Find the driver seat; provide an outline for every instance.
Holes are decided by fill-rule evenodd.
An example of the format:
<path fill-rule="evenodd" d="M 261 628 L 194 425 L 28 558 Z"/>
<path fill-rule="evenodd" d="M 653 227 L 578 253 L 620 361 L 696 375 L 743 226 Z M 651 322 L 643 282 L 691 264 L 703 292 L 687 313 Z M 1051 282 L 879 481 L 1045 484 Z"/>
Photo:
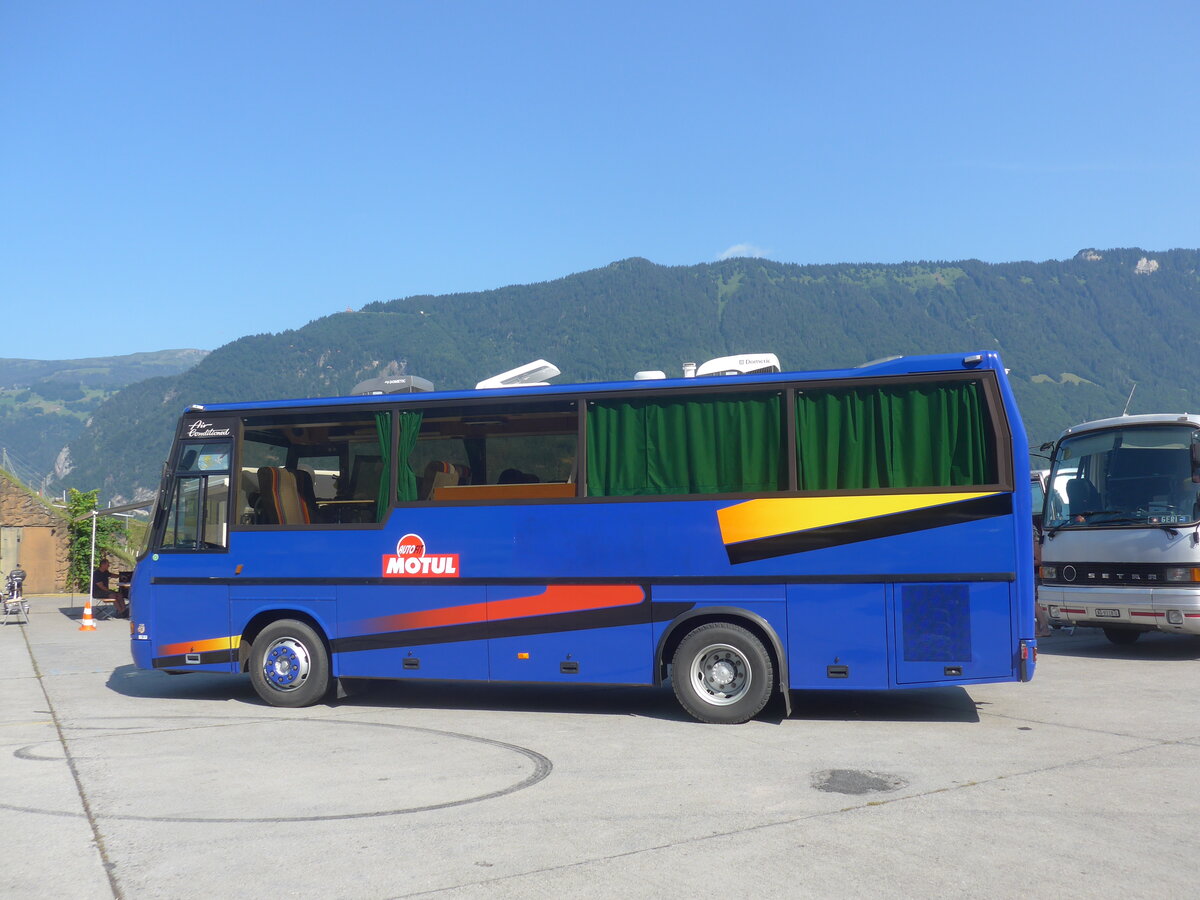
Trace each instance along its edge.
<path fill-rule="evenodd" d="M 1094 485 L 1088 480 L 1084 478 L 1074 478 L 1066 482 L 1066 491 L 1071 515 L 1087 511 L 1097 511 L 1101 509 L 1100 495 Z"/>

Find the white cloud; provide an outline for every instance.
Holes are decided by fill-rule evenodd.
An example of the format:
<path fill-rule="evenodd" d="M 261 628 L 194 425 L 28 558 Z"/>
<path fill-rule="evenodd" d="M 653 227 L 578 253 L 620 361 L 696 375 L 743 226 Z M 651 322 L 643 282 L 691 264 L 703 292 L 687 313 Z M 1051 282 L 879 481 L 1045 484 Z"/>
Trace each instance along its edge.
<path fill-rule="evenodd" d="M 723 260 L 738 257 L 763 258 L 768 256 L 769 251 L 748 243 L 740 243 L 731 246 L 717 255 L 717 260 Z"/>

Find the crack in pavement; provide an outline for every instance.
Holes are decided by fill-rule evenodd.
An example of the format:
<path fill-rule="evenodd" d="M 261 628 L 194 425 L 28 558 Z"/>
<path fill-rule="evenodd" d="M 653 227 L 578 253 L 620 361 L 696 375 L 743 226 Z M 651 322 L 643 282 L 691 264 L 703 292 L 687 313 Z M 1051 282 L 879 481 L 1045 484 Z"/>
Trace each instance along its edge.
<path fill-rule="evenodd" d="M 94 815 L 77 766 L 71 751 L 61 722 L 47 688 L 35 654 L 29 641 L 28 632 L 23 630 L 22 634 L 36 679 L 44 697 L 78 795 L 95 842 L 114 900 L 124 900 L 124 895 L 116 879 L 114 872 L 115 864 L 110 860 L 103 836 Z"/>

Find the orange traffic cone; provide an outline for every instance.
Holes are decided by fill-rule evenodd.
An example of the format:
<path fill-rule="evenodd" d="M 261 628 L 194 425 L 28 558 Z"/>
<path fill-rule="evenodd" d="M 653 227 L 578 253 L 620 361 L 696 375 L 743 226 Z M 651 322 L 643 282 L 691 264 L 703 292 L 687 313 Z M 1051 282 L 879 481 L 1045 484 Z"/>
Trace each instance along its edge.
<path fill-rule="evenodd" d="M 80 631 L 93 631 L 97 629 L 93 618 L 91 598 L 89 596 L 86 600 L 81 624 L 79 628 Z"/>

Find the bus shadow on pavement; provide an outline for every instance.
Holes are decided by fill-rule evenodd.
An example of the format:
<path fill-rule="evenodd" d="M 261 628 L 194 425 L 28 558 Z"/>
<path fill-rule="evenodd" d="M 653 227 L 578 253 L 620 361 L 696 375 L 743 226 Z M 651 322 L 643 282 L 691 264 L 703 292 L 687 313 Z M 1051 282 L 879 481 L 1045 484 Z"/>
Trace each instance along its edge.
<path fill-rule="evenodd" d="M 692 721 L 677 704 L 670 688 L 656 688 L 499 683 L 491 684 L 433 681 L 367 680 L 356 679 L 346 683 L 350 694 L 342 699 L 325 701 L 326 706 L 391 709 L 407 708 L 460 710 L 537 711 L 610 715 L 622 714 Z M 107 688 L 126 697 L 173 700 L 231 700 L 266 709 L 271 708 L 259 698 L 247 676 L 205 672 L 195 672 L 172 675 L 162 671 L 144 671 L 131 664 L 115 668 L 107 680 Z"/>
<path fill-rule="evenodd" d="M 1177 635 L 1158 632 L 1145 633 L 1132 645 L 1118 645 L 1111 643 L 1099 628 L 1078 628 L 1074 634 L 1062 632 L 1038 640 L 1038 656 L 1054 656 L 1088 658 L 1110 658 L 1126 660 L 1161 661 L 1179 661 L 1200 659 L 1200 637 L 1192 635 Z"/>
<path fill-rule="evenodd" d="M 957 686 L 948 686 L 908 690 L 876 691 L 801 691 L 792 693 L 792 719 L 829 721 L 921 722 L 979 722 L 978 707 L 965 688 Z"/>
<path fill-rule="evenodd" d="M 197 672 L 174 675 L 161 671 L 140 670 L 131 663 L 114 668 L 105 684 L 109 689 L 123 696 L 138 698 L 184 700 L 236 700 L 265 706 L 258 699 L 247 677 L 220 673 Z"/>
<path fill-rule="evenodd" d="M 670 687 L 547 684 L 543 683 L 468 683 L 444 681 L 415 681 L 379 680 L 364 682 L 351 682 L 351 695 L 339 703 L 364 707 L 474 710 L 602 715 L 624 715 L 690 722 L 695 721 L 680 708 Z M 765 710 L 763 716 L 770 719 Z"/>
<path fill-rule="evenodd" d="M 472 710 L 539 711 L 609 715 L 628 715 L 696 723 L 681 709 L 669 684 L 662 687 L 494 683 L 384 681 L 371 682 L 362 693 L 354 694 L 340 702 L 363 706 Z M 786 717 L 781 696 L 777 692 L 754 720 L 775 724 L 790 720 L 978 722 L 977 706 L 961 686 L 907 691 L 816 691 L 791 693 L 792 713 Z"/>
<path fill-rule="evenodd" d="M 327 700 L 325 706 L 388 709 L 470 710 L 635 716 L 692 723 L 693 719 L 680 708 L 670 687 L 496 683 L 485 684 L 445 681 L 355 680 L 347 681 L 348 696 L 338 700 Z M 160 671 L 143 671 L 130 664 L 115 668 L 107 680 L 107 688 L 126 697 L 171 700 L 230 700 L 265 709 L 271 708 L 258 697 L 247 676 L 200 672 L 173 675 Z M 777 723 L 783 721 L 783 704 L 776 696 L 759 715 L 756 720 Z"/>
<path fill-rule="evenodd" d="M 350 694 L 341 700 L 327 702 L 328 706 L 385 709 L 467 710 L 633 716 L 690 723 L 695 721 L 680 708 L 669 685 L 662 687 L 502 683 L 469 683 L 445 681 L 355 680 L 346 683 Z M 893 691 L 793 691 L 791 720 L 943 722 L 978 722 L 976 704 L 963 687 L 951 687 Z M 131 664 L 114 669 L 107 682 L 108 689 L 127 697 L 170 700 L 227 700 L 265 708 L 246 676 L 201 672 L 172 675 L 165 672 L 140 670 Z M 755 720 L 772 724 L 786 722 L 782 699 L 776 694 Z"/>

